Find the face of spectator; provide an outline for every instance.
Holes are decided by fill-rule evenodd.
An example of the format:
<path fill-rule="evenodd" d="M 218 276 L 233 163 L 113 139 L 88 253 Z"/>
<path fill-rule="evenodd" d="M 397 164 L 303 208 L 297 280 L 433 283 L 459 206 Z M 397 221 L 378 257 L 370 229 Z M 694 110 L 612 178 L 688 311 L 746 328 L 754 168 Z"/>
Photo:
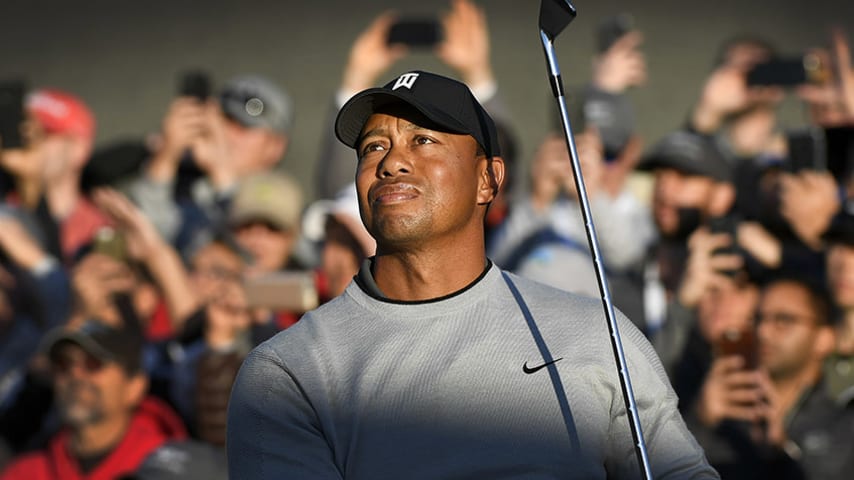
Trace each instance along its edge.
<path fill-rule="evenodd" d="M 759 361 L 761 366 L 767 370 L 772 379 L 789 378 L 798 374 L 805 369 L 820 363 L 828 349 L 826 338 L 829 330 L 823 319 L 818 318 L 819 313 L 813 306 L 809 291 L 803 286 L 793 282 L 777 282 L 763 290 L 757 314 L 757 330 L 759 345 Z"/>
<path fill-rule="evenodd" d="M 139 402 L 144 394 L 146 383 L 142 374 L 130 375 L 117 363 L 98 359 L 76 344 L 68 342 L 58 347 L 51 359 L 54 375 L 54 389 L 59 412 L 66 425 L 79 428 L 84 426 L 114 422 L 124 422 L 131 414 L 132 410 Z"/>
<path fill-rule="evenodd" d="M 238 226 L 235 230 L 235 237 L 239 245 L 250 253 L 253 258 L 253 263 L 250 267 L 251 272 L 273 272 L 284 268 L 295 246 L 296 236 L 293 231 L 283 231 L 276 226 L 268 222 L 257 221 L 248 223 Z"/>
<path fill-rule="evenodd" d="M 837 306 L 845 311 L 854 308 L 854 246 L 839 244 L 834 244 L 829 248 L 827 256 L 827 266 L 828 284 L 834 301 Z"/>
<path fill-rule="evenodd" d="M 659 169 L 655 175 L 655 182 L 652 201 L 654 219 L 661 233 L 665 236 L 672 236 L 682 231 L 693 231 L 706 211 L 715 183 L 712 179 L 702 176 L 688 175 L 672 169 Z M 696 218 L 691 220 L 685 217 L 685 212 L 694 211 Z M 690 221 L 693 225 L 687 225 Z"/>
<path fill-rule="evenodd" d="M 741 331 L 751 327 L 755 310 L 758 304 L 759 294 L 757 287 L 752 284 L 737 285 L 733 280 L 710 288 L 703 296 L 698 306 L 698 325 L 704 338 L 712 344 L 721 337 L 726 330 L 736 330 Z"/>
<path fill-rule="evenodd" d="M 218 297 L 232 284 L 239 284 L 242 280 L 244 266 L 242 260 L 235 252 L 223 245 L 215 242 L 202 248 L 193 258 L 191 263 L 192 269 L 192 278 L 195 287 L 204 303 L 208 303 Z"/>
<path fill-rule="evenodd" d="M 287 142 L 284 137 L 264 128 L 249 128 L 232 121 L 226 121 L 225 138 L 238 175 L 243 176 L 267 170 L 273 167 L 284 155 Z"/>
<path fill-rule="evenodd" d="M 342 293 L 351 280 L 358 272 L 361 263 L 365 256 L 358 242 L 343 223 L 330 216 L 326 223 L 324 243 L 321 254 L 321 268 L 326 278 L 330 297 L 338 296 Z"/>

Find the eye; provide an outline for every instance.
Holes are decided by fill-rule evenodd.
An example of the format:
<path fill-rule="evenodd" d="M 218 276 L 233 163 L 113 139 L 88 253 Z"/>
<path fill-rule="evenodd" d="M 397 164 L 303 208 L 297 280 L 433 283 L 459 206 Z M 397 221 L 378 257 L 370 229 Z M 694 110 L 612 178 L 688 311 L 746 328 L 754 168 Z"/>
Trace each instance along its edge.
<path fill-rule="evenodd" d="M 422 135 L 419 135 L 414 138 L 414 143 L 418 145 L 423 145 L 435 143 L 437 142 L 432 138 L 431 137 Z"/>
<path fill-rule="evenodd" d="M 385 146 L 380 142 L 371 142 L 364 145 L 363 146 L 360 152 L 360 156 L 364 156 L 372 152 L 377 151 L 381 151 L 385 149 Z"/>

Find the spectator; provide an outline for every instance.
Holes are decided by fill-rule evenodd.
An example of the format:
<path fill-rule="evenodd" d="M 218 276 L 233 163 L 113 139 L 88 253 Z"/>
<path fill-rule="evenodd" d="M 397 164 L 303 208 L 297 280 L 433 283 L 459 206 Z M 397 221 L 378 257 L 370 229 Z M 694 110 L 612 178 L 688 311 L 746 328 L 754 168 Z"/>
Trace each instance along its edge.
<path fill-rule="evenodd" d="M 740 355 L 721 355 L 714 360 L 695 405 L 688 413 L 688 424 L 703 446 L 710 461 L 721 473 L 723 478 L 805 478 L 840 479 L 849 477 L 854 461 L 854 411 L 835 406 L 823 383 L 822 364 L 834 345 L 833 330 L 829 320 L 829 307 L 823 293 L 801 280 L 778 278 L 763 287 L 757 313 L 756 332 L 759 370 L 752 370 L 750 359 Z"/>
<path fill-rule="evenodd" d="M 145 168 L 144 174 L 124 185 L 131 197 L 153 221 L 161 235 L 185 254 L 196 235 L 222 225 L 231 199 L 240 180 L 252 174 L 271 171 L 286 153 L 290 128 L 293 120 L 292 102 L 287 94 L 266 78 L 250 75 L 234 78 L 225 85 L 217 101 L 211 100 L 204 102 L 192 97 L 180 97 L 173 100 L 163 121 L 161 142 Z M 191 183 L 188 192 L 177 192 L 179 166 L 188 151 L 203 176 Z"/>
<path fill-rule="evenodd" d="M 296 252 L 300 233 L 300 219 L 303 208 L 303 192 L 295 179 L 284 173 L 271 172 L 247 177 L 241 181 L 234 196 L 228 215 L 227 221 L 239 246 L 251 256 L 251 262 L 246 273 L 252 275 L 275 272 L 280 270 L 304 268 L 296 257 Z"/>
<path fill-rule="evenodd" d="M 839 405 L 854 405 L 854 218 L 851 214 L 843 213 L 837 217 L 824 237 L 827 247 L 827 282 L 838 317 L 836 325 L 836 349 L 828 360 L 825 372 L 828 388 Z"/>
<path fill-rule="evenodd" d="M 142 370 L 142 346 L 140 337 L 93 320 L 54 330 L 45 340 L 45 351 L 50 358 L 57 409 L 64 427 L 53 436 L 46 450 L 24 455 L 11 464 L 0 477 L 4 479 L 109 479 L 134 471 L 148 454 L 168 440 L 185 438 L 186 434 L 183 424 L 171 409 L 157 399 L 146 397 L 147 377 Z"/>

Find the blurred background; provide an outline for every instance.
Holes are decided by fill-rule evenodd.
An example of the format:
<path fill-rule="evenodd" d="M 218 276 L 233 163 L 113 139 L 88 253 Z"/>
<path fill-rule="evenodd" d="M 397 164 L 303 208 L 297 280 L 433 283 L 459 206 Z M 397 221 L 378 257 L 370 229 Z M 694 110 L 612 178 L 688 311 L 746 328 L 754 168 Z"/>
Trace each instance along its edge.
<path fill-rule="evenodd" d="M 159 122 L 176 91 L 179 74 L 190 67 L 208 70 L 217 85 L 240 73 L 253 72 L 265 75 L 288 89 L 296 103 L 296 123 L 283 167 L 299 178 L 312 198 L 312 178 L 327 110 L 341 77 L 351 43 L 379 12 L 392 8 L 402 16 L 434 16 L 448 9 L 448 2 L 416 0 L 329 0 L 320 2 L 256 0 L 233 1 L 217 0 L 200 1 L 153 0 L 133 2 L 90 0 L 67 2 L 54 0 L 4 1 L 0 7 L 0 77 L 24 76 L 32 87 L 54 86 L 77 94 L 92 107 L 98 120 L 97 143 L 140 136 L 159 128 Z M 827 44 L 829 28 L 835 25 L 854 32 L 854 2 L 816 0 L 807 3 L 791 0 L 759 0 L 743 1 L 657 0 L 648 2 L 576 0 L 579 16 L 556 43 L 565 84 L 581 84 L 589 78 L 597 21 L 618 12 L 630 12 L 644 35 L 649 77 L 646 87 L 630 93 L 637 110 L 639 132 L 648 145 L 683 122 L 711 68 L 718 45 L 732 35 L 748 32 L 768 38 L 784 54 L 796 54 L 814 46 Z M 529 159 L 547 127 L 552 100 L 547 83 L 543 56 L 536 30 L 539 1 L 485 0 L 478 2 L 486 11 L 493 40 L 492 58 L 499 86 L 514 118 L 521 145 L 521 158 Z M 394 67 L 388 77 L 411 67 L 451 73 L 431 55 L 415 54 Z M 781 119 L 790 127 L 803 123 L 803 114 L 794 100 L 783 104 Z"/>

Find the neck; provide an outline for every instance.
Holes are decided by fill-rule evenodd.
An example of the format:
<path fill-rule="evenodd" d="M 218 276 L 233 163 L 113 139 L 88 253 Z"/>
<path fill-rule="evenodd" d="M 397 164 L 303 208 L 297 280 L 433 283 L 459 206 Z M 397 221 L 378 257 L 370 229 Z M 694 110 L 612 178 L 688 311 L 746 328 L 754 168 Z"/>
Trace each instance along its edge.
<path fill-rule="evenodd" d="M 62 220 L 68 217 L 76 206 L 81 196 L 79 188 L 79 176 L 67 174 L 60 179 L 49 183 L 46 190 L 46 197 L 51 214 L 58 220 Z"/>
<path fill-rule="evenodd" d="M 837 339 L 836 344 L 837 349 L 840 353 L 849 355 L 854 353 L 854 308 L 848 309 L 844 312 L 842 320 L 837 327 L 836 336 Z"/>
<path fill-rule="evenodd" d="M 396 253 L 378 253 L 373 262 L 373 276 L 380 290 L 390 299 L 406 301 L 428 300 L 445 296 L 465 288 L 482 274 L 487 263 L 485 252 L 482 246 L 478 249 L 457 248 L 453 251 L 438 249 L 423 251 Z"/>
<path fill-rule="evenodd" d="M 800 371 L 787 376 L 772 377 L 771 380 L 775 390 L 780 400 L 782 411 L 789 412 L 804 392 L 818 382 L 821 372 L 821 368 L 820 364 L 812 363 Z"/>
<path fill-rule="evenodd" d="M 123 417 L 122 419 L 110 422 L 103 422 L 82 427 L 72 432 L 70 440 L 70 450 L 76 456 L 81 456 L 94 455 L 105 452 L 116 446 L 123 438 L 127 430 L 130 421 L 130 417 Z"/>
<path fill-rule="evenodd" d="M 16 190 L 20 198 L 21 204 L 27 208 L 33 210 L 38 206 L 40 197 L 43 190 L 43 184 L 38 180 L 22 178 L 18 178 L 16 181 Z"/>

